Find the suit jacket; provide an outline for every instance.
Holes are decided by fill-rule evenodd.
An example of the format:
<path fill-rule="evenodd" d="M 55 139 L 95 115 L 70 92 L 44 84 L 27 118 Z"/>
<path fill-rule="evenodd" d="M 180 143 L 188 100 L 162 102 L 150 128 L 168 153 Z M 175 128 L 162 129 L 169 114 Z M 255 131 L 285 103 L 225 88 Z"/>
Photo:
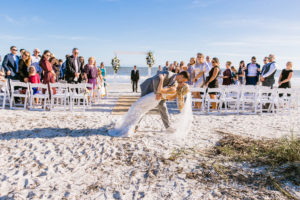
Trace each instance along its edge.
<path fill-rule="evenodd" d="M 7 54 L 4 58 L 2 65 L 5 71 L 5 72 L 10 71 L 11 71 L 11 76 L 9 77 L 14 78 L 18 77 L 17 76 L 17 63 L 15 63 L 19 61 L 19 56 L 15 56 L 17 57 L 16 62 L 14 61 L 13 54 L 9 53 L 11 54 Z"/>
<path fill-rule="evenodd" d="M 163 71 L 159 73 L 152 77 L 147 79 L 140 85 L 141 89 L 141 96 L 144 96 L 152 92 L 156 93 L 157 91 L 158 86 L 160 82 L 159 74 L 163 74 L 167 76 L 165 78 L 164 80 L 163 87 L 170 86 L 174 85 L 175 84 L 175 80 L 176 74 L 169 71 Z"/>
<path fill-rule="evenodd" d="M 132 70 L 131 73 L 131 80 L 134 81 L 138 81 L 139 79 L 139 71 L 138 70 L 134 71 L 136 70 Z"/>
<path fill-rule="evenodd" d="M 68 82 L 74 82 L 75 74 L 76 73 L 75 58 L 72 56 L 70 56 L 66 61 L 66 71 L 65 75 L 67 83 Z M 80 60 L 79 62 L 79 57 L 77 57 L 78 69 L 78 73 L 80 73 L 81 65 Z"/>

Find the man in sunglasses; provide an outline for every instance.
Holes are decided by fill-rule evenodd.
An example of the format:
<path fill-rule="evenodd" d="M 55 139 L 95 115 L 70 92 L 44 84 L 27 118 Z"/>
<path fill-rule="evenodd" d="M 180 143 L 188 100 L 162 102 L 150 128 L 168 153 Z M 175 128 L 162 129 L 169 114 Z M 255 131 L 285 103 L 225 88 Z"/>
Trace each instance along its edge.
<path fill-rule="evenodd" d="M 66 79 L 68 83 L 78 83 L 80 73 L 81 65 L 82 65 L 79 59 L 79 52 L 78 48 L 73 48 L 72 55 L 73 56 L 68 57 L 67 61 L 66 62 L 66 74 L 65 72 Z"/>
<path fill-rule="evenodd" d="M 12 52 L 8 54 L 4 57 L 4 59 L 2 65 L 4 69 L 6 77 L 6 78 L 16 80 L 18 80 L 19 69 L 18 68 L 18 63 L 20 58 L 19 57 L 17 54 L 18 50 L 16 47 L 17 46 L 11 46 L 10 51 Z"/>

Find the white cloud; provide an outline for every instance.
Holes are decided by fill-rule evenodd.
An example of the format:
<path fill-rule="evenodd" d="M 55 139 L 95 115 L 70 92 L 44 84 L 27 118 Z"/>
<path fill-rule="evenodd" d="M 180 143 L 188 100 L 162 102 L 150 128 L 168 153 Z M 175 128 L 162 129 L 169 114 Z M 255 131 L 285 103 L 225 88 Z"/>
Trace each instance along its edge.
<path fill-rule="evenodd" d="M 42 23 L 43 21 L 40 17 L 36 16 L 24 16 L 18 19 L 12 17 L 8 15 L 7 15 L 3 14 L 5 15 L 0 15 L 2 17 L 6 20 L 5 21 L 11 24 L 15 24 L 24 26 L 25 25 L 33 23 L 35 24 Z"/>

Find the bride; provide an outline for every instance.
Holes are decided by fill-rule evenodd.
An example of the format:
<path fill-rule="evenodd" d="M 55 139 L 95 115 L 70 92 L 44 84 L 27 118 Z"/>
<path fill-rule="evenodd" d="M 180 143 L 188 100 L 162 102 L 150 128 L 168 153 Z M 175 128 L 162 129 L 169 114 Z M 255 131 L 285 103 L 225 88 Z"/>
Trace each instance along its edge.
<path fill-rule="evenodd" d="M 167 130 L 175 135 L 182 136 L 188 132 L 192 119 L 192 113 L 191 96 L 189 90 L 189 86 L 185 83 L 189 78 L 188 73 L 181 73 L 175 77 L 176 82 L 173 86 L 163 87 L 164 81 L 167 75 L 163 74 L 159 74 L 159 83 L 157 88 L 156 93 L 152 92 L 138 99 L 130 108 L 128 112 L 124 115 L 122 119 L 117 122 L 115 128 L 109 131 L 109 135 L 113 136 L 122 137 L 127 137 L 131 135 L 135 132 L 136 127 L 146 113 L 157 106 L 161 101 L 168 100 L 173 100 L 177 99 L 177 105 L 180 111 L 179 117 L 180 122 L 175 123 L 170 126 Z"/>

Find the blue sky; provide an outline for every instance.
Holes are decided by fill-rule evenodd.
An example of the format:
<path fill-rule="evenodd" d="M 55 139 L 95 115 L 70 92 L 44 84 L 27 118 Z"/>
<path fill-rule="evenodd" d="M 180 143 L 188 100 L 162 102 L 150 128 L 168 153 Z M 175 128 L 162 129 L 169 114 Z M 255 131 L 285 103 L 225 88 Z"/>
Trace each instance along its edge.
<path fill-rule="evenodd" d="M 19 49 L 24 48 L 31 51 L 36 47 L 42 50 L 49 49 L 59 58 L 64 58 L 64 54 L 71 53 L 72 47 L 78 47 L 81 55 L 87 59 L 90 55 L 96 57 L 98 63 L 103 60 L 109 66 L 115 51 L 125 51 L 144 52 L 152 50 L 156 59 L 156 65 L 163 65 L 166 61 L 183 60 L 187 62 L 191 56 L 196 56 L 197 51 L 213 57 L 219 57 L 223 65 L 228 59 L 237 65 L 240 60 L 250 61 L 251 56 L 255 55 L 261 64 L 264 56 L 274 52 L 280 68 L 284 68 L 288 60 L 294 61 L 294 69 L 300 69 L 300 0 L 294 0 L 149 0 L 45 0 L 41 1 L 35 0 L 26 0 L 5 1 L 1 0 L 0 27 L 0 55 L 4 56 L 8 52 L 11 45 L 16 45 Z M 122 65 L 131 66 L 135 64 L 146 67 L 144 55 L 123 55 L 119 55 Z"/>

